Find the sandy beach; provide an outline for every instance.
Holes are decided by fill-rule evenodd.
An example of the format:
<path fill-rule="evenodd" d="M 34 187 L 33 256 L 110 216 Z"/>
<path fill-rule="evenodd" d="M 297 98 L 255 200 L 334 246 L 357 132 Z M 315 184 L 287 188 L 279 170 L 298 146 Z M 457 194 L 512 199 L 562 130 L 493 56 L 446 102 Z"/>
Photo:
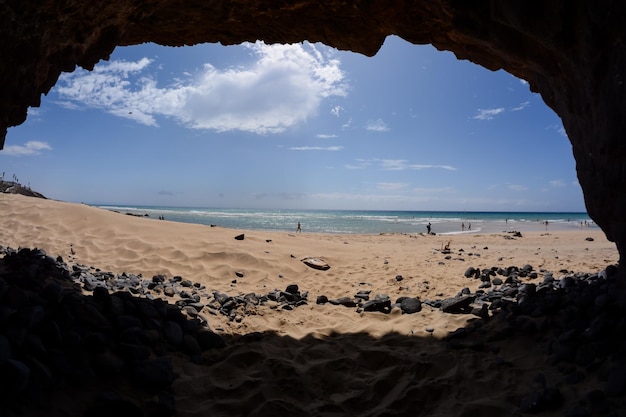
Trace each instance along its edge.
<path fill-rule="evenodd" d="M 572 272 L 598 272 L 617 262 L 619 253 L 598 227 L 572 230 L 519 230 L 521 236 L 492 227 L 489 233 L 436 236 L 417 234 L 361 235 L 322 235 L 234 230 L 130 216 L 84 205 L 13 195 L 0 195 L 0 246 L 42 248 L 51 256 L 60 256 L 69 264 L 87 265 L 115 273 L 141 274 L 146 280 L 155 275 L 178 276 L 213 290 L 233 295 L 262 293 L 296 284 L 301 292 L 308 292 L 308 304 L 289 310 L 263 305 L 236 321 L 222 315 L 207 315 L 210 328 L 224 338 L 227 348 L 203 352 L 203 364 L 192 363 L 182 354 L 172 354 L 177 377 L 173 384 L 178 416 L 290 415 L 295 416 L 389 416 L 393 415 L 466 416 L 522 415 L 519 403 L 541 374 L 550 386 L 558 386 L 565 403 L 553 413 L 561 416 L 594 386 L 591 376 L 580 384 L 566 384 L 562 370 L 546 363 L 545 342 L 519 336 L 496 343 L 489 349 L 452 349 L 444 340 L 450 333 L 478 320 L 475 314 L 450 314 L 424 303 L 420 313 L 404 314 L 397 308 L 388 313 L 365 312 L 339 305 L 315 303 L 320 295 L 333 299 L 352 297 L 361 290 L 388 295 L 393 301 L 402 296 L 431 300 L 453 297 L 467 286 L 473 293 L 482 282 L 464 277 L 469 266 L 479 269 L 531 265 L 540 276 L 523 280 L 540 284 L 546 271 L 553 272 L 555 279 Z M 311 268 L 300 261 L 307 256 L 325 260 L 331 268 L 324 271 Z M 71 411 L 70 394 L 55 407 Z"/>

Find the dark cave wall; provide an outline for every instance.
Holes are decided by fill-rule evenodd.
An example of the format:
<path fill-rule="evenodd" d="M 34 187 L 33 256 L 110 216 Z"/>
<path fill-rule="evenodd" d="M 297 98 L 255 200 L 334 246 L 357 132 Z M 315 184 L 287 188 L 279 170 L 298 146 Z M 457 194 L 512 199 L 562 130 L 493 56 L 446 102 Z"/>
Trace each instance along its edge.
<path fill-rule="evenodd" d="M 19 0 L 0 0 L 0 79 L 4 83 L 0 93 L 0 149 L 4 144 L 6 128 L 24 123 L 28 106 L 39 106 L 41 94 L 47 93 L 63 71 L 73 71 L 76 65 L 90 69 L 101 59 L 107 59 L 116 46 L 154 42 L 162 45 L 179 46 L 210 42 L 233 44 L 261 39 L 269 43 L 287 43 L 308 40 L 372 56 L 376 53 L 388 35 L 395 34 L 414 44 L 431 44 L 439 49 L 452 51 L 460 59 L 467 59 L 492 70 L 503 69 L 528 81 L 532 90 L 540 93 L 544 100 L 561 118 L 570 139 L 588 212 L 617 246 L 622 257 L 626 252 L 626 165 L 625 122 L 622 116 L 626 89 L 624 85 L 626 50 L 624 45 L 626 1 L 545 0 L 362 0 L 358 1 L 222 0 L 111 0 L 104 2 L 87 2 L 80 0 L 45 0 L 34 2 Z"/>

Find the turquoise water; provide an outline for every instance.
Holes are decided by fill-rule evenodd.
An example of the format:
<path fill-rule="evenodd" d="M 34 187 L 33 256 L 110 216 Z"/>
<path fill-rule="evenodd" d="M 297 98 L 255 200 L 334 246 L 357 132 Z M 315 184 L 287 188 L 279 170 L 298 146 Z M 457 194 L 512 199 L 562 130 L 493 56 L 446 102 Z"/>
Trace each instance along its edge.
<path fill-rule="evenodd" d="M 97 205 L 97 207 L 120 212 L 144 215 L 157 219 L 162 216 L 167 220 L 171 221 L 212 225 L 235 229 L 280 231 L 295 232 L 298 222 L 301 222 L 303 232 L 318 233 L 363 234 L 398 233 L 426 233 L 426 224 L 431 223 L 432 231 L 438 234 L 465 233 L 475 233 L 535 228 L 543 231 L 547 220 L 550 228 L 580 228 L 582 223 L 592 224 L 587 213 L 525 212 L 463 212 L 441 211 L 359 211 L 337 210 L 269 210 L 192 208 L 149 206 Z M 462 222 L 466 227 L 464 232 L 461 228 Z M 467 229 L 471 223 L 471 230 Z"/>

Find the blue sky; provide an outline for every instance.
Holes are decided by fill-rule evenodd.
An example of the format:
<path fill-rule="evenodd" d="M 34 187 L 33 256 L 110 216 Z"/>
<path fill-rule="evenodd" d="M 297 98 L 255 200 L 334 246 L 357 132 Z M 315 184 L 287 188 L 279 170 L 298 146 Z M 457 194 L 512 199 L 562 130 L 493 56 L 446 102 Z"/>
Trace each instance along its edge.
<path fill-rule="evenodd" d="M 511 211 L 585 211 L 570 144 L 559 119 L 524 82 L 503 71 L 493 72 L 430 46 L 416 46 L 391 36 L 374 58 L 337 50 L 320 44 L 268 45 L 261 43 L 225 47 L 216 43 L 182 48 L 168 48 L 150 44 L 115 49 L 109 61 L 101 61 L 91 73 L 81 69 L 63 75 L 38 108 L 31 108 L 25 124 L 9 129 L 4 150 L 0 151 L 0 169 L 50 198 L 94 204 L 121 204 L 240 208 Z"/>

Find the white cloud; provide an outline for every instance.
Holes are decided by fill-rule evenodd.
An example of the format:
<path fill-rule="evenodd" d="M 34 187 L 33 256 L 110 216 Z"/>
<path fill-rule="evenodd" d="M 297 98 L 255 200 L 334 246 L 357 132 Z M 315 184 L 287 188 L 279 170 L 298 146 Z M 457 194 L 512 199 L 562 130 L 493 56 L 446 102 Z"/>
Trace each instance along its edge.
<path fill-rule="evenodd" d="M 334 134 L 317 134 L 316 137 L 322 139 L 326 139 L 337 138 L 338 136 Z"/>
<path fill-rule="evenodd" d="M 368 121 L 366 125 L 366 130 L 380 132 L 385 132 L 391 130 L 383 120 L 379 118 L 379 119 L 371 121 Z"/>
<path fill-rule="evenodd" d="M 519 105 L 510 109 L 510 111 L 519 111 L 524 109 L 530 105 L 530 102 L 528 101 L 526 101 L 519 104 Z"/>
<path fill-rule="evenodd" d="M 376 160 L 379 161 L 382 169 L 385 170 L 405 170 L 407 167 L 407 161 L 405 160 L 393 160 L 386 159 L 382 160 Z"/>
<path fill-rule="evenodd" d="M 524 191 L 528 189 L 526 186 L 517 184 L 509 184 L 507 185 L 510 190 L 517 191 Z"/>
<path fill-rule="evenodd" d="M 27 111 L 28 116 L 29 120 L 31 117 L 36 117 L 40 115 L 41 113 L 41 109 L 39 108 L 29 107 Z"/>
<path fill-rule="evenodd" d="M 406 183 L 397 183 L 385 182 L 381 182 L 376 184 L 377 189 L 389 191 L 393 191 L 405 188 L 410 184 Z"/>
<path fill-rule="evenodd" d="M 78 70 L 70 74 L 63 74 L 55 90 L 65 102 L 101 109 L 116 115 L 150 126 L 158 126 L 156 116 L 170 117 L 188 128 L 222 131 L 240 130 L 262 134 L 280 132 L 305 120 L 316 113 L 322 100 L 331 96 L 346 96 L 346 86 L 339 59 L 333 58 L 331 48 L 309 44 L 271 45 L 258 42 L 254 44 L 244 44 L 258 58 L 251 66 L 220 70 L 207 63 L 196 77 L 179 78 L 169 87 L 158 87 L 154 77 L 141 74 L 154 62 L 146 57 L 136 62 L 114 61 L 96 66 L 93 72 Z M 138 79 L 131 82 L 131 76 Z"/>
<path fill-rule="evenodd" d="M 397 171 L 408 170 L 438 169 L 443 169 L 453 171 L 458 169 L 449 165 L 421 164 L 410 164 L 407 160 L 401 159 L 374 159 L 368 160 L 360 159 L 358 166 L 348 166 L 353 169 L 357 168 L 364 168 L 368 166 L 375 165 L 379 166 L 383 170 Z"/>
<path fill-rule="evenodd" d="M 362 159 L 358 158 L 360 159 L 356 159 L 357 165 L 349 164 L 345 166 L 348 169 L 353 170 L 360 169 L 364 169 L 370 166 L 371 166 L 372 162 L 370 160 Z"/>
<path fill-rule="evenodd" d="M 566 184 L 565 183 L 563 180 L 558 179 L 556 180 L 549 181 L 550 186 L 553 187 L 565 187 Z"/>
<path fill-rule="evenodd" d="M 567 137 L 567 134 L 562 124 L 553 124 L 555 125 L 550 125 L 545 129 L 549 130 L 553 130 L 565 137 Z"/>
<path fill-rule="evenodd" d="M 339 117 L 341 112 L 343 112 L 344 108 L 341 106 L 337 105 L 331 109 L 331 114 L 332 114 L 337 117 Z"/>
<path fill-rule="evenodd" d="M 48 143 L 40 141 L 30 141 L 22 145 L 6 145 L 2 151 L 0 151 L 0 155 L 18 156 L 22 156 L 39 155 L 43 151 L 48 150 L 52 150 L 52 147 Z"/>
<path fill-rule="evenodd" d="M 504 112 L 505 108 L 496 108 L 492 109 L 479 109 L 478 108 L 477 113 L 473 118 L 473 119 L 484 120 L 491 120 L 497 115 L 503 112 Z"/>
<path fill-rule="evenodd" d="M 301 151 L 341 151 L 343 148 L 343 146 L 333 146 L 325 147 L 309 146 L 305 146 L 303 147 L 293 147 L 289 148 L 290 150 Z"/>
<path fill-rule="evenodd" d="M 429 169 L 443 169 L 452 171 L 456 171 L 458 169 L 454 167 L 449 165 L 430 165 L 416 164 L 412 164 L 407 167 L 410 169 L 416 170 Z"/>

